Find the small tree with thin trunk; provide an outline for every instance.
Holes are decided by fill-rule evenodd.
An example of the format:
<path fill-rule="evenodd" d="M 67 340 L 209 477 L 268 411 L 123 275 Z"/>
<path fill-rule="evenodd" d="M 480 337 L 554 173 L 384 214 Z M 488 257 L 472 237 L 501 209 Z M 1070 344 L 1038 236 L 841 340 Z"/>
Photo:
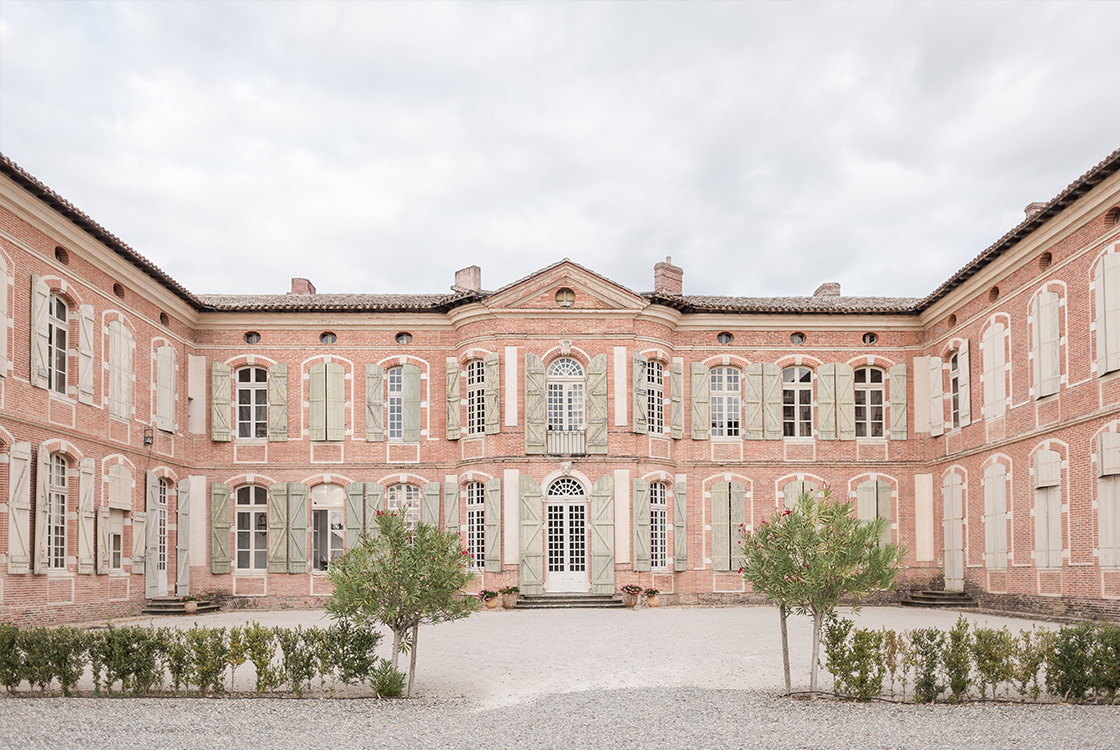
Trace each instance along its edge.
<path fill-rule="evenodd" d="M 794 506 L 752 531 L 744 533 L 742 574 L 755 591 L 763 594 L 779 607 L 783 660 L 787 694 L 791 691 L 788 642 L 786 620 L 790 613 L 811 615 L 813 619 L 812 656 L 810 691 L 816 694 L 821 623 L 846 596 L 857 605 L 870 593 L 893 588 L 898 568 L 906 550 L 894 543 L 879 546 L 886 520 L 862 521 L 853 516 L 851 503 L 833 499 L 827 486 L 816 500 L 810 492 L 800 496 Z"/>
<path fill-rule="evenodd" d="M 476 598 L 460 594 L 473 576 L 468 553 L 463 550 L 457 533 L 445 531 L 421 522 L 413 531 L 400 514 L 378 511 L 373 535 L 362 535 L 360 543 L 330 564 L 329 575 L 335 587 L 325 609 L 337 618 L 346 619 L 361 627 L 387 626 L 393 634 L 392 667 L 397 670 L 399 653 L 407 649 L 410 653 L 408 696 L 412 694 L 417 652 L 419 626 L 423 623 L 437 623 L 466 617 L 477 608 Z"/>

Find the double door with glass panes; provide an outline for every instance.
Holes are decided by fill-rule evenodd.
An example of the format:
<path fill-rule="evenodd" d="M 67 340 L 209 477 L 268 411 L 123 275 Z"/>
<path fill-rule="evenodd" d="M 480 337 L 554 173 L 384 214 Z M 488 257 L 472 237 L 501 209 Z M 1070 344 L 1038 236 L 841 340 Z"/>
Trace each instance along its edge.
<path fill-rule="evenodd" d="M 548 593 L 583 593 L 589 591 L 588 559 L 587 503 L 582 502 L 551 502 L 546 505 L 546 571 L 545 588 Z"/>

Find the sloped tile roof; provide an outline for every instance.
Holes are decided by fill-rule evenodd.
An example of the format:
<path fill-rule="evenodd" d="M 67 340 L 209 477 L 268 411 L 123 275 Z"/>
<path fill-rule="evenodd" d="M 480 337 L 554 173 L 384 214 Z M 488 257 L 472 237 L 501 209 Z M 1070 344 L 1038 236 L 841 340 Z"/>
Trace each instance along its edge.
<path fill-rule="evenodd" d="M 921 298 L 856 297 L 838 296 L 804 297 L 746 297 L 691 295 L 667 295 L 647 292 L 646 297 L 651 301 L 688 312 L 735 313 L 874 314 L 916 314 Z"/>
<path fill-rule="evenodd" d="M 443 311 L 478 298 L 480 293 L 468 292 L 467 293 L 423 294 L 317 294 L 312 295 L 292 294 L 243 295 L 200 295 L 199 299 L 206 308 L 217 311 L 309 311 L 324 310 L 337 311 L 422 312 L 434 312 Z"/>

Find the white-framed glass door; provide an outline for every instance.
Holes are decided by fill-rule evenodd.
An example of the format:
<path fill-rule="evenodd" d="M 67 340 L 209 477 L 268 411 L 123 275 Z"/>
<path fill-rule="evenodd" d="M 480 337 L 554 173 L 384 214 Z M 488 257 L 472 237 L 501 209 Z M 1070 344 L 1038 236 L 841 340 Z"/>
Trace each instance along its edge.
<path fill-rule="evenodd" d="M 158 503 L 156 511 L 157 537 L 157 563 L 156 567 L 158 595 L 162 597 L 168 595 L 168 483 L 166 479 L 160 479 L 158 490 Z"/>
<path fill-rule="evenodd" d="M 587 519 L 587 504 L 582 502 L 550 502 L 546 504 L 546 573 L 545 588 L 548 593 L 584 593 L 589 591 L 589 569 L 587 557 L 588 542 Z"/>

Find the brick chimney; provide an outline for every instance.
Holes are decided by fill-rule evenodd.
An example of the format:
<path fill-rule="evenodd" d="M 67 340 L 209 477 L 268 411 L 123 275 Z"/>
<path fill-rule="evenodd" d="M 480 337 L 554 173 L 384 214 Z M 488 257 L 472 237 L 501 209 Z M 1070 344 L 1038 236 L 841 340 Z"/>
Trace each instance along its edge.
<path fill-rule="evenodd" d="M 837 282 L 825 282 L 814 292 L 813 297 L 840 297 L 840 284 Z"/>
<path fill-rule="evenodd" d="M 1040 202 L 1032 202 L 1026 206 L 1024 210 L 1026 219 L 1029 219 L 1039 212 L 1047 204 Z"/>
<path fill-rule="evenodd" d="M 292 278 L 291 283 L 291 289 L 287 294 L 312 295 L 316 294 L 316 290 L 313 284 L 306 278 Z"/>
<path fill-rule="evenodd" d="M 481 290 L 481 268 L 477 265 L 473 265 L 456 271 L 455 276 L 455 280 L 451 290 L 458 292 L 476 292 Z"/>
<path fill-rule="evenodd" d="M 658 262 L 654 268 L 654 292 L 670 295 L 681 295 L 683 287 L 683 269 L 671 264 L 671 257 L 667 257 L 665 262 Z"/>

